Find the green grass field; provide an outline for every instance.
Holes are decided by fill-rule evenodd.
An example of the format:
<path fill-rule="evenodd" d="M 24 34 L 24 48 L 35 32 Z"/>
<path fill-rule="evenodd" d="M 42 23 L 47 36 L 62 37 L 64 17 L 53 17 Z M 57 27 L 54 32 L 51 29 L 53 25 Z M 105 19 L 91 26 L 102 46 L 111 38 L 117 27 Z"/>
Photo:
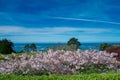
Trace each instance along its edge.
<path fill-rule="evenodd" d="M 48 76 L 44 75 L 40 76 L 27 76 L 13 75 L 4 75 L 6 74 L 2 75 L 1 73 L 0 78 L 0 80 L 120 80 L 120 73 L 110 73 L 108 74 L 86 74 L 72 75 L 52 75 Z"/>

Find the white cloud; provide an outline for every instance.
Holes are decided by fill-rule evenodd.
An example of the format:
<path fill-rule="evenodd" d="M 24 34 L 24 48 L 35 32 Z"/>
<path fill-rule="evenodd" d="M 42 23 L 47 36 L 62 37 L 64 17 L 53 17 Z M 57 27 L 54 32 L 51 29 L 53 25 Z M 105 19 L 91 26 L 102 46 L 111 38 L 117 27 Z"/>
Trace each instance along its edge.
<path fill-rule="evenodd" d="M 80 41 L 85 42 L 93 41 L 108 40 L 106 41 L 112 40 L 110 41 L 115 40 L 113 41 L 118 40 L 119 40 L 119 37 L 113 36 L 116 34 L 111 35 L 111 33 L 117 33 L 118 35 L 118 31 L 120 34 L 120 31 L 119 30 L 113 31 L 115 30 L 108 28 L 110 29 L 100 28 L 83 28 L 67 27 L 52 27 L 36 28 L 29 28 L 17 26 L 0 26 L 0 37 L 1 39 L 6 38 L 11 40 L 15 42 L 66 42 L 69 38 L 73 37 L 77 37 Z M 108 33 L 106 32 L 110 32 L 109 37 L 108 34 L 104 35 L 103 33 Z M 102 37 L 101 35 L 100 37 L 101 34 L 98 33 L 102 33 Z M 112 37 L 114 38 L 109 38 Z"/>
<path fill-rule="evenodd" d="M 0 26 L 0 33 L 6 34 L 9 33 L 17 33 L 22 32 L 23 28 L 19 27 L 11 26 Z"/>
<path fill-rule="evenodd" d="M 30 28 L 15 26 L 0 26 L 0 33 L 3 34 L 18 34 L 23 35 L 27 34 L 25 35 L 36 34 L 46 34 L 44 35 L 49 34 L 53 34 L 54 35 L 58 34 L 62 34 L 69 33 L 67 34 L 71 33 L 70 34 L 73 32 L 77 32 L 82 33 L 80 32 L 85 33 L 98 33 L 107 32 L 111 32 L 112 30 L 112 29 L 98 28 L 82 28 L 68 27 L 50 27 L 36 28 Z"/>
<path fill-rule="evenodd" d="M 57 19 L 70 20 L 75 20 L 88 22 L 95 22 L 102 23 L 113 24 L 120 25 L 120 23 L 118 22 L 105 21 L 101 20 L 97 20 L 89 19 L 77 18 L 72 18 L 60 17 L 53 17 Z"/>

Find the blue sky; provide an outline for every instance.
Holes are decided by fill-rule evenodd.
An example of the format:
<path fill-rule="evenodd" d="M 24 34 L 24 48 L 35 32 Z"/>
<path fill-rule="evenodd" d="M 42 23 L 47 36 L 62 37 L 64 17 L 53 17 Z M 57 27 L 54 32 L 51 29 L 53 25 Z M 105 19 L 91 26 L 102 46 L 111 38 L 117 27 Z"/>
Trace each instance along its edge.
<path fill-rule="evenodd" d="M 0 39 L 6 38 L 13 41 L 14 42 L 67 42 L 71 37 L 75 37 L 79 39 L 80 42 L 120 42 L 120 0 L 0 0 Z"/>

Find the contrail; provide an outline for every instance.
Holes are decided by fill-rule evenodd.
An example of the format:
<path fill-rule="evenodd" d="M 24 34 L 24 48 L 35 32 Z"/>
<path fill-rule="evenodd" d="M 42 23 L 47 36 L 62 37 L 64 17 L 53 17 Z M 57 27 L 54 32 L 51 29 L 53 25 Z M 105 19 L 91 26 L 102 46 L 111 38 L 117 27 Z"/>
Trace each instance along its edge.
<path fill-rule="evenodd" d="M 118 22 L 105 21 L 99 20 L 86 19 L 84 19 L 80 18 L 82 19 L 72 18 L 59 17 L 58 17 L 53 17 L 57 19 L 72 20 L 75 20 L 88 22 L 97 22 L 102 23 L 113 24 L 120 25 L 120 23 Z"/>

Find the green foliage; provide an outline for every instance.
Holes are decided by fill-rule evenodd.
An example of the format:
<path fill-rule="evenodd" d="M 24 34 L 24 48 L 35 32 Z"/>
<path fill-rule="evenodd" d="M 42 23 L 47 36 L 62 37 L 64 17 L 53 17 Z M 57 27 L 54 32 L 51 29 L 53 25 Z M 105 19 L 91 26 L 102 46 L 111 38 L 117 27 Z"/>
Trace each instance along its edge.
<path fill-rule="evenodd" d="M 27 52 L 31 51 L 30 50 L 30 45 L 28 44 L 27 43 L 24 47 L 24 51 Z"/>
<path fill-rule="evenodd" d="M 21 75 L 23 76 L 23 75 L 29 75 L 29 76 L 33 76 L 33 75 L 39 75 L 40 77 L 41 75 L 49 75 L 49 73 L 51 71 L 45 70 L 44 68 L 43 70 L 36 70 L 37 69 L 31 68 L 31 65 L 27 64 L 27 66 L 23 68 L 22 70 L 20 70 L 19 71 L 17 70 L 14 72 L 14 74 Z M 19 67 L 19 66 L 18 66 Z M 16 69 L 17 69 L 17 68 Z"/>
<path fill-rule="evenodd" d="M 8 57 L 12 59 L 15 59 L 16 56 L 12 55 L 14 54 L 9 54 Z"/>
<path fill-rule="evenodd" d="M 4 60 L 5 59 L 3 55 L 1 53 L 0 55 L 0 60 Z"/>
<path fill-rule="evenodd" d="M 108 74 L 86 74 L 72 75 L 54 75 L 46 76 L 48 75 L 36 76 L 25 76 L 15 75 L 13 74 L 14 75 L 1 74 L 0 76 L 0 80 L 19 80 L 17 79 L 22 80 L 120 80 L 120 73 L 111 73 L 113 74 L 110 73 Z"/>
<path fill-rule="evenodd" d="M 13 47 L 13 43 L 10 41 L 6 39 L 2 39 L 4 40 L 0 40 L 0 53 L 5 54 L 9 54 L 13 52 L 14 52 Z"/>
<path fill-rule="evenodd" d="M 58 45 L 54 47 L 49 47 L 54 50 L 54 51 L 59 50 L 71 51 L 75 51 L 76 49 L 76 45 L 72 44 L 70 45 Z"/>
<path fill-rule="evenodd" d="M 112 71 L 112 69 L 107 68 L 107 65 L 99 64 L 93 64 L 91 65 L 87 65 L 83 66 L 83 70 L 82 68 L 78 70 L 80 74 L 81 73 L 87 74 L 96 73 L 104 73 L 102 72 L 107 73 L 108 73 Z M 113 69 L 113 71 L 114 71 L 114 70 Z"/>
<path fill-rule="evenodd" d="M 99 50 L 103 50 L 102 51 L 107 49 L 107 48 L 111 47 L 111 45 L 106 43 L 102 43 L 99 48 Z"/>
<path fill-rule="evenodd" d="M 71 38 L 67 43 L 67 45 L 56 44 L 58 45 L 54 47 L 50 47 L 54 50 L 61 50 L 70 51 L 74 51 L 80 48 L 81 43 L 78 41 L 79 40 L 75 38 Z"/>
<path fill-rule="evenodd" d="M 76 49 L 78 49 L 79 48 L 81 44 L 78 40 L 78 39 L 73 37 L 73 38 L 70 39 L 67 43 L 68 46 L 75 45 L 76 45 Z"/>
<path fill-rule="evenodd" d="M 24 47 L 24 51 L 27 52 L 36 51 L 37 49 L 36 45 L 33 43 L 31 44 L 26 44 Z"/>
<path fill-rule="evenodd" d="M 30 47 L 32 51 L 36 51 L 37 48 L 35 44 L 33 42 L 30 46 Z"/>
<path fill-rule="evenodd" d="M 70 44 L 72 45 L 66 45 L 65 48 L 66 52 L 68 50 L 73 51 L 79 48 L 76 47 L 78 46 L 74 44 Z"/>

